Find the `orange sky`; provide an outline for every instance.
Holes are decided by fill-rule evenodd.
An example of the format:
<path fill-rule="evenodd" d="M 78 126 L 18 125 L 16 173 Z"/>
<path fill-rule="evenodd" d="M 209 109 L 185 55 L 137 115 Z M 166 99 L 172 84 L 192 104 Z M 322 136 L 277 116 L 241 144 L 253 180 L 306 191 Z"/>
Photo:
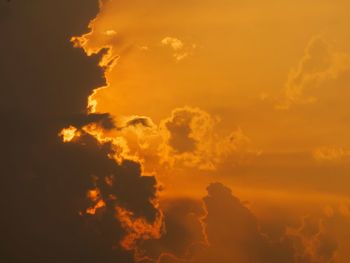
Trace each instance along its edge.
<path fill-rule="evenodd" d="M 269 218 L 268 211 L 283 203 L 286 209 L 285 213 L 300 218 L 314 209 L 321 213 L 328 208 L 343 211 L 349 204 L 350 141 L 348 135 L 350 128 L 348 120 L 350 113 L 347 101 L 350 81 L 350 60 L 349 3 L 345 1 L 322 0 L 294 1 L 209 1 L 164 1 L 160 0 L 142 1 L 106 1 L 99 15 L 91 24 L 93 31 L 82 38 L 84 47 L 90 54 L 104 48 L 110 49 L 104 64 L 115 58 L 114 64 L 105 72 L 109 86 L 98 91 L 94 98 L 97 103 L 96 112 L 110 112 L 116 119 L 118 124 L 126 127 L 109 135 L 125 141 L 124 155 L 142 161 L 145 174 L 155 174 L 164 187 L 163 196 L 204 196 L 209 182 L 220 181 L 231 187 L 238 196 L 249 203 L 253 210 L 263 218 Z M 135 118 L 142 118 L 148 122 L 129 126 L 127 122 Z"/>
<path fill-rule="evenodd" d="M 3 37 L 0 42 L 1 116 L 3 127 L 0 131 L 1 144 L 0 225 L 0 262 L 158 263 L 349 263 L 350 253 L 350 123 L 349 92 L 350 78 L 350 0 L 140 0 L 0 0 L 0 27 Z"/>
<path fill-rule="evenodd" d="M 212 176 L 240 182 L 249 187 L 290 188 L 299 188 L 343 194 L 348 190 L 343 187 L 348 181 L 350 145 L 347 135 L 350 128 L 347 121 L 348 110 L 346 101 L 350 61 L 348 44 L 350 35 L 347 29 L 349 19 L 345 6 L 349 5 L 344 1 L 284 1 L 283 4 L 276 1 L 269 1 L 262 4 L 257 1 L 240 2 L 224 1 L 151 1 L 112 1 L 106 3 L 101 13 L 93 23 L 93 33 L 87 37 L 86 47 L 93 50 L 103 47 L 111 47 L 112 56 L 118 56 L 117 63 L 107 74 L 109 88 L 98 92 L 96 98 L 98 102 L 97 111 L 111 113 L 117 118 L 136 115 L 149 117 L 159 127 L 174 109 L 186 107 L 197 108 L 210 115 L 214 123 L 208 132 L 214 137 L 224 137 L 239 129 L 249 141 L 249 145 L 221 156 L 217 153 L 197 153 L 218 159 L 215 170 L 210 172 Z M 158 147 L 159 141 L 155 147 L 146 151 L 149 156 Z M 184 175 L 186 181 L 192 182 L 189 175 Z M 196 176 L 201 171 L 190 171 Z M 237 161 L 237 155 L 245 161 Z M 211 147 L 218 141 L 214 138 Z M 183 170 L 176 173 L 187 174 Z"/>

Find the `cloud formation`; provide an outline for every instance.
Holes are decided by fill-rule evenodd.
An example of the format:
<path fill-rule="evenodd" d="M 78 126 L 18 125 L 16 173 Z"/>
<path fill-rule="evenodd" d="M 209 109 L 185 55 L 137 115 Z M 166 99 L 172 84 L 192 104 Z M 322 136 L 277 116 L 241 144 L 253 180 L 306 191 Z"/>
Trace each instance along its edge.
<path fill-rule="evenodd" d="M 185 45 L 180 39 L 173 37 L 167 36 L 161 40 L 161 45 L 166 47 L 166 46 L 171 48 L 173 51 L 173 57 L 174 57 L 176 61 L 180 61 L 184 59 L 190 55 L 196 47 L 197 46 L 193 44 L 191 45 Z"/>
<path fill-rule="evenodd" d="M 349 157 L 350 153 L 349 151 L 341 147 L 329 146 L 325 146 L 323 147 L 319 147 L 312 152 L 314 153 L 312 153 L 315 160 L 320 161 L 340 161 L 345 159 Z"/>
<path fill-rule="evenodd" d="M 303 218 L 302 225 L 297 229 L 288 229 L 288 233 L 289 237 L 293 240 L 294 247 L 296 252 L 294 256 L 296 262 L 324 263 L 331 263 L 336 262 L 335 257 L 338 247 L 336 240 L 330 234 L 328 229 L 325 229 L 322 219 L 315 217 L 308 216 Z"/>
<path fill-rule="evenodd" d="M 217 133 L 217 127 L 220 121 L 206 112 L 197 108 L 183 107 L 174 110 L 169 118 L 162 121 L 160 127 L 164 142 L 160 147 L 160 155 L 163 161 L 173 165 L 177 163 L 190 167 L 195 167 L 202 170 L 215 170 L 217 165 L 225 160 L 229 156 L 236 154 L 249 155 L 254 155 L 259 153 L 250 148 L 250 140 L 239 127 L 230 134 L 223 136 Z"/>
<path fill-rule="evenodd" d="M 192 238 L 185 253 L 177 251 L 168 251 L 159 256 L 157 263 L 180 262 L 204 263 L 226 262 L 259 263 L 278 263 L 282 262 L 295 263 L 328 263 L 341 262 L 337 256 L 340 250 L 332 229 L 335 225 L 344 223 L 344 216 L 329 207 L 326 214 L 319 213 L 303 217 L 301 225 L 290 227 L 285 225 L 277 238 L 271 238 L 269 232 L 262 232 L 259 219 L 236 197 L 232 193 L 230 189 L 220 183 L 212 183 L 207 188 L 208 194 L 203 200 L 205 212 L 196 212 L 196 220 L 194 225 L 200 226 L 202 230 L 191 234 Z M 185 222 L 182 226 L 176 228 L 182 231 L 191 226 L 195 230 L 192 223 Z M 184 218 L 188 218 L 190 214 L 187 210 L 187 214 L 177 213 Z M 163 239 L 158 241 L 164 246 L 167 242 Z M 175 235 L 171 232 L 165 235 L 170 237 Z M 158 243 L 152 243 L 154 247 Z M 197 235 L 202 232 L 203 236 Z M 172 201 L 176 205 L 176 201 Z"/>
<path fill-rule="evenodd" d="M 295 104 L 307 104 L 315 102 L 317 99 L 316 89 L 324 82 L 328 80 L 336 79 L 343 73 L 349 69 L 350 63 L 350 59 L 348 55 L 334 50 L 330 44 L 322 36 L 317 36 L 312 38 L 306 47 L 304 55 L 299 62 L 298 66 L 290 71 L 287 82 L 285 85 L 284 95 L 281 101 L 275 106 L 280 109 L 286 109 Z"/>
<path fill-rule="evenodd" d="M 0 2 L 1 23 L 0 28 L 5 38 L 0 43 L 1 60 L 0 65 L 2 100 L 0 104 L 0 115 L 5 128 L 0 131 L 2 148 L 1 155 L 2 182 L 0 188 L 0 204 L 4 212 L 0 219 L 1 241 L 0 262 L 115 262 L 116 258 L 124 262 L 134 262 L 134 248 L 127 252 L 121 245 L 122 241 L 132 233 L 139 233 L 134 239 L 136 243 L 146 238 L 143 232 L 134 225 L 125 227 L 125 219 L 116 214 L 118 208 L 127 211 L 128 220 L 156 232 L 162 227 L 155 224 L 162 217 L 156 206 L 157 183 L 154 177 L 141 175 L 140 163 L 124 160 L 119 163 L 112 158 L 115 150 L 110 141 L 101 141 L 94 134 L 86 132 L 83 128 L 89 126 L 108 130 L 115 127 L 111 115 L 103 113 L 88 113 L 88 97 L 96 87 L 105 86 L 104 68 L 98 67 L 105 51 L 87 57 L 82 49 L 73 48 L 70 37 L 86 33 L 88 23 L 99 13 L 99 4 L 97 0 L 60 1 L 50 0 Z M 58 135 L 64 127 L 74 127 L 70 129 L 71 142 L 64 143 Z"/>
<path fill-rule="evenodd" d="M 252 212 L 243 205 L 240 200 L 233 196 L 230 189 L 219 183 L 215 183 L 208 186 L 208 194 L 204 199 L 204 203 L 207 211 L 207 215 L 203 220 L 205 233 L 209 244 L 207 249 L 198 254 L 195 262 L 231 262 L 254 263 L 260 262 L 265 263 L 270 262 L 293 262 L 292 252 L 289 248 L 287 242 L 283 240 L 279 243 L 273 243 L 268 238 L 260 232 L 258 222 Z"/>
<path fill-rule="evenodd" d="M 241 157 L 260 154 L 250 146 L 250 138 L 238 127 L 228 134 L 217 128 L 221 124 L 218 118 L 200 109 L 187 107 L 178 108 L 157 125 L 148 116 L 136 115 L 116 119 L 108 113 L 96 112 L 96 93 L 98 87 L 107 87 L 106 72 L 111 69 L 119 57 L 116 50 L 111 51 L 108 41 L 123 41 L 115 29 L 104 30 L 99 33 L 109 40 L 95 48 L 82 50 L 89 39 L 88 26 L 100 10 L 98 0 L 36 0 L 30 1 L 15 0 L 0 3 L 0 29 L 5 38 L 0 43 L 0 62 L 1 90 L 4 99 L 0 103 L 0 113 L 3 125 L 1 131 L 1 166 L 0 203 L 3 213 L 0 219 L 1 241 L 0 262 L 61 262 L 111 263 L 118 261 L 125 263 L 143 262 L 246 263 L 343 263 L 338 257 L 347 258 L 348 240 L 341 235 L 349 228 L 349 204 L 343 204 L 337 209 L 327 208 L 326 216 L 305 217 L 300 227 L 290 227 L 287 232 L 281 232 L 277 239 L 261 229 L 259 218 L 222 183 L 210 184 L 203 205 L 199 200 L 179 199 L 161 203 L 158 198 L 159 186 L 155 176 L 147 176 L 143 173 L 144 163 L 152 161 L 160 167 L 159 162 L 171 169 L 187 168 L 212 171 L 225 161 L 233 162 Z M 308 91 L 322 81 L 335 78 L 347 66 L 342 55 L 334 55 L 322 40 L 313 40 L 297 70 L 291 74 L 284 102 L 288 107 L 293 104 L 309 102 Z M 182 40 L 167 37 L 161 43 L 175 54 L 175 59 L 181 60 L 193 46 L 187 46 Z M 347 156 L 347 150 L 335 147 L 316 150 L 314 158 L 332 161 Z M 281 201 L 280 208 L 284 211 L 286 204 Z M 160 37 L 155 37 L 158 47 Z M 125 45 L 125 54 L 130 47 Z"/>

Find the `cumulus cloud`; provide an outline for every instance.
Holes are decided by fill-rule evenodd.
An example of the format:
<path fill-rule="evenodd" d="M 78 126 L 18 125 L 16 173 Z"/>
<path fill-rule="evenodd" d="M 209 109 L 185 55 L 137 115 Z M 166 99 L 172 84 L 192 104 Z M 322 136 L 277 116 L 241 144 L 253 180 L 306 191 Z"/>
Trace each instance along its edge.
<path fill-rule="evenodd" d="M 174 251 L 163 254 L 159 257 L 157 262 L 177 262 L 211 263 L 218 262 L 229 263 L 233 262 L 252 263 L 279 263 L 281 262 L 300 263 L 305 261 L 295 261 L 295 251 L 291 240 L 288 236 L 284 236 L 276 241 L 272 241 L 267 234 L 261 232 L 258 219 L 238 198 L 234 196 L 229 188 L 220 183 L 214 183 L 209 185 L 207 189 L 208 194 L 203 200 L 203 212 L 197 214 L 196 226 L 200 226 L 201 242 L 195 237 L 188 247 L 187 254 L 175 253 Z M 192 234 L 193 237 L 199 234 Z"/>
<path fill-rule="evenodd" d="M 116 150 L 110 141 L 101 139 L 93 133 L 89 133 L 87 127 L 93 127 L 110 130 L 115 127 L 112 117 L 104 113 L 88 113 L 88 97 L 96 87 L 105 86 L 104 68 L 99 66 L 105 50 L 87 57 L 82 49 L 73 48 L 70 37 L 86 33 L 88 23 L 99 13 L 99 2 L 95 0 L 80 0 L 76 1 L 60 0 L 42 0 L 28 1 L 18 0 L 0 4 L 0 30 L 5 37 L 0 43 L 0 62 L 1 90 L 4 99 L 0 102 L 0 115 L 5 128 L 0 131 L 2 148 L 1 155 L 2 182 L 0 188 L 0 204 L 4 212 L 0 219 L 1 238 L 0 262 L 114 262 L 118 260 L 125 262 L 134 262 L 134 248 L 127 252 L 122 246 L 122 241 L 136 233 L 133 240 L 135 245 L 148 237 L 154 237 L 161 229 L 161 215 L 156 203 L 158 185 L 154 177 L 142 175 L 140 164 L 133 161 L 121 160 L 119 164 L 113 157 Z M 68 127 L 71 137 L 65 144 L 58 135 L 62 129 Z M 125 217 L 117 214 L 117 208 L 127 212 Z M 134 224 L 125 225 L 126 220 Z"/>
<path fill-rule="evenodd" d="M 322 83 L 328 80 L 336 79 L 343 73 L 349 69 L 350 65 L 350 59 L 349 55 L 334 50 L 330 44 L 321 36 L 318 36 L 311 39 L 306 48 L 304 55 L 301 59 L 297 67 L 291 70 L 289 74 L 288 79 L 285 85 L 284 94 L 276 106 L 279 109 L 287 109 L 295 104 L 306 104 L 315 102 L 317 99 L 316 89 L 319 88 Z"/>
<path fill-rule="evenodd" d="M 186 210 L 188 206 L 183 209 L 176 207 L 179 201 L 173 200 L 169 202 L 178 216 L 184 219 L 175 221 L 183 224 L 176 227 L 183 234 L 183 239 L 175 239 L 176 235 L 172 231 L 161 239 L 152 244 L 153 249 L 159 247 L 166 248 L 167 239 L 172 238 L 172 247 L 181 246 L 187 238 L 192 238 L 192 242 L 187 242 L 187 250 L 173 250 L 165 249 L 158 257 L 157 263 L 165 263 L 169 262 L 176 263 L 184 262 L 201 263 L 231 262 L 254 263 L 279 263 L 283 262 L 298 263 L 327 263 L 344 262 L 338 261 L 340 253 L 346 252 L 346 243 L 342 249 L 337 242 L 337 238 L 343 239 L 343 234 L 339 233 L 335 235 L 340 229 L 346 229 L 349 223 L 348 216 L 348 208 L 343 206 L 336 209 L 329 207 L 325 213 L 316 213 L 303 217 L 301 225 L 290 227 L 286 224 L 277 238 L 271 238 L 269 232 L 261 232 L 260 221 L 244 203 L 234 196 L 229 188 L 220 183 L 212 183 L 207 188 L 208 194 L 203 200 L 203 208 L 197 203 L 197 210 L 192 206 L 191 210 Z M 195 215 L 196 220 L 192 222 L 187 221 L 190 215 Z M 190 226 L 193 232 L 185 232 Z M 166 225 L 171 222 L 164 221 Z M 165 209 L 167 215 L 169 210 Z"/>
<path fill-rule="evenodd" d="M 218 135 L 217 127 L 220 121 L 206 112 L 197 108 L 183 107 L 174 110 L 169 118 L 162 121 L 160 127 L 164 142 L 160 147 L 160 155 L 163 161 L 173 165 L 176 163 L 181 163 L 186 166 L 206 170 L 212 170 L 227 157 L 235 153 L 246 154 L 254 154 L 258 153 L 250 149 L 250 140 L 239 127 L 230 134 L 222 136 Z"/>
<path fill-rule="evenodd" d="M 201 244 L 204 245 L 204 237 L 201 224 L 199 220 L 204 214 L 202 203 L 198 200 L 187 198 L 168 198 L 161 201 L 161 208 L 164 213 L 164 221 L 165 231 L 161 238 L 157 239 L 149 240 L 144 243 L 142 248 L 147 252 L 148 257 L 161 262 L 165 261 L 176 262 L 180 261 L 181 262 L 186 262 L 189 258 L 195 247 Z"/>
<path fill-rule="evenodd" d="M 179 169 L 192 168 L 204 171 L 211 171 L 216 170 L 219 165 L 227 161 L 232 165 L 240 165 L 261 153 L 253 147 L 250 140 L 244 132 L 238 127 L 231 132 L 221 135 L 219 125 L 221 124 L 219 119 L 202 110 L 197 108 L 184 107 L 173 110 L 169 118 L 162 119 L 158 125 L 150 118 L 145 116 L 122 116 L 115 119 L 115 128 L 112 129 L 112 133 L 108 130 L 105 132 L 101 130 L 100 137 L 112 141 L 116 138 L 123 140 L 124 148 L 122 156 L 140 161 L 145 171 L 149 173 L 176 168 Z M 95 128 L 92 133 L 97 130 Z"/>
<path fill-rule="evenodd" d="M 231 262 L 254 263 L 261 262 L 265 263 L 280 262 L 293 262 L 292 251 L 285 240 L 275 243 L 271 242 L 268 237 L 260 232 L 257 218 L 252 213 L 249 209 L 244 206 L 240 200 L 233 195 L 230 189 L 219 183 L 215 183 L 208 186 L 208 194 L 204 199 L 204 203 L 207 211 L 207 215 L 203 220 L 205 233 L 209 244 L 207 248 L 199 253 L 196 257 L 195 262 Z"/>

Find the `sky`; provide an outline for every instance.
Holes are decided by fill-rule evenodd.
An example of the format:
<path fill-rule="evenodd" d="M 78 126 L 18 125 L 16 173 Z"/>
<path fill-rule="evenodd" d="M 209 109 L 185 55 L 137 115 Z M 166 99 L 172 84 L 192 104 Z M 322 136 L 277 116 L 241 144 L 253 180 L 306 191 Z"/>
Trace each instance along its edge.
<path fill-rule="evenodd" d="M 2 163 L 1 205 L 5 214 L 1 220 L 1 255 L 5 262 L 39 262 L 204 263 L 347 263 L 350 255 L 350 193 L 348 188 L 350 167 L 349 112 L 350 57 L 349 4 L 346 0 L 267 1 L 189 0 L 73 0 L 0 1 L 0 28 L 3 36 L 0 41 L 0 85 L 3 96 L 0 106 L 4 126 L 0 131 L 3 146 Z"/>
<path fill-rule="evenodd" d="M 339 193 L 346 180 L 346 175 L 349 152 L 349 142 L 346 135 L 349 128 L 347 124 L 347 91 L 349 59 L 348 52 L 349 34 L 346 29 L 349 21 L 344 1 L 269 1 L 262 4 L 255 1 L 129 1 L 112 1 L 107 3 L 91 26 L 93 31 L 86 39 L 86 50 L 93 52 L 103 47 L 110 47 L 112 59 L 116 56 L 116 65 L 107 74 L 109 87 L 98 92 L 95 97 L 98 103 L 97 111 L 110 112 L 118 118 L 136 115 L 149 117 L 157 125 L 170 116 L 175 109 L 187 107 L 200 110 L 208 114 L 217 122 L 212 133 L 224 136 L 240 129 L 250 142 L 250 147 L 261 153 L 245 170 L 246 177 L 256 178 L 262 175 L 273 178 L 276 187 L 280 187 L 279 177 L 287 177 L 296 182 L 295 188 L 306 187 L 312 190 Z M 242 172 L 229 170 L 221 172 L 220 176 L 231 177 Z M 326 182 L 335 177 L 338 181 L 324 187 Z M 295 186 L 292 181 L 282 187 Z"/>

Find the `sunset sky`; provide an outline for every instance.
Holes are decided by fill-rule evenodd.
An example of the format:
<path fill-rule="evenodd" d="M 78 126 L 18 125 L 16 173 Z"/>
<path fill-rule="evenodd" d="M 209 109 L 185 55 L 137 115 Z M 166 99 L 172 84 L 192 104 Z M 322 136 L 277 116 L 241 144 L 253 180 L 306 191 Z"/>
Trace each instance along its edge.
<path fill-rule="evenodd" d="M 5 216 L 0 221 L 3 262 L 172 263 L 349 263 L 350 253 L 350 89 L 350 2 L 343 0 L 285 0 L 281 1 L 187 0 L 2 0 L 0 4 L 0 80 L 3 97 L 0 108 L 4 126 L 1 130 L 3 149 L 1 203 Z"/>

